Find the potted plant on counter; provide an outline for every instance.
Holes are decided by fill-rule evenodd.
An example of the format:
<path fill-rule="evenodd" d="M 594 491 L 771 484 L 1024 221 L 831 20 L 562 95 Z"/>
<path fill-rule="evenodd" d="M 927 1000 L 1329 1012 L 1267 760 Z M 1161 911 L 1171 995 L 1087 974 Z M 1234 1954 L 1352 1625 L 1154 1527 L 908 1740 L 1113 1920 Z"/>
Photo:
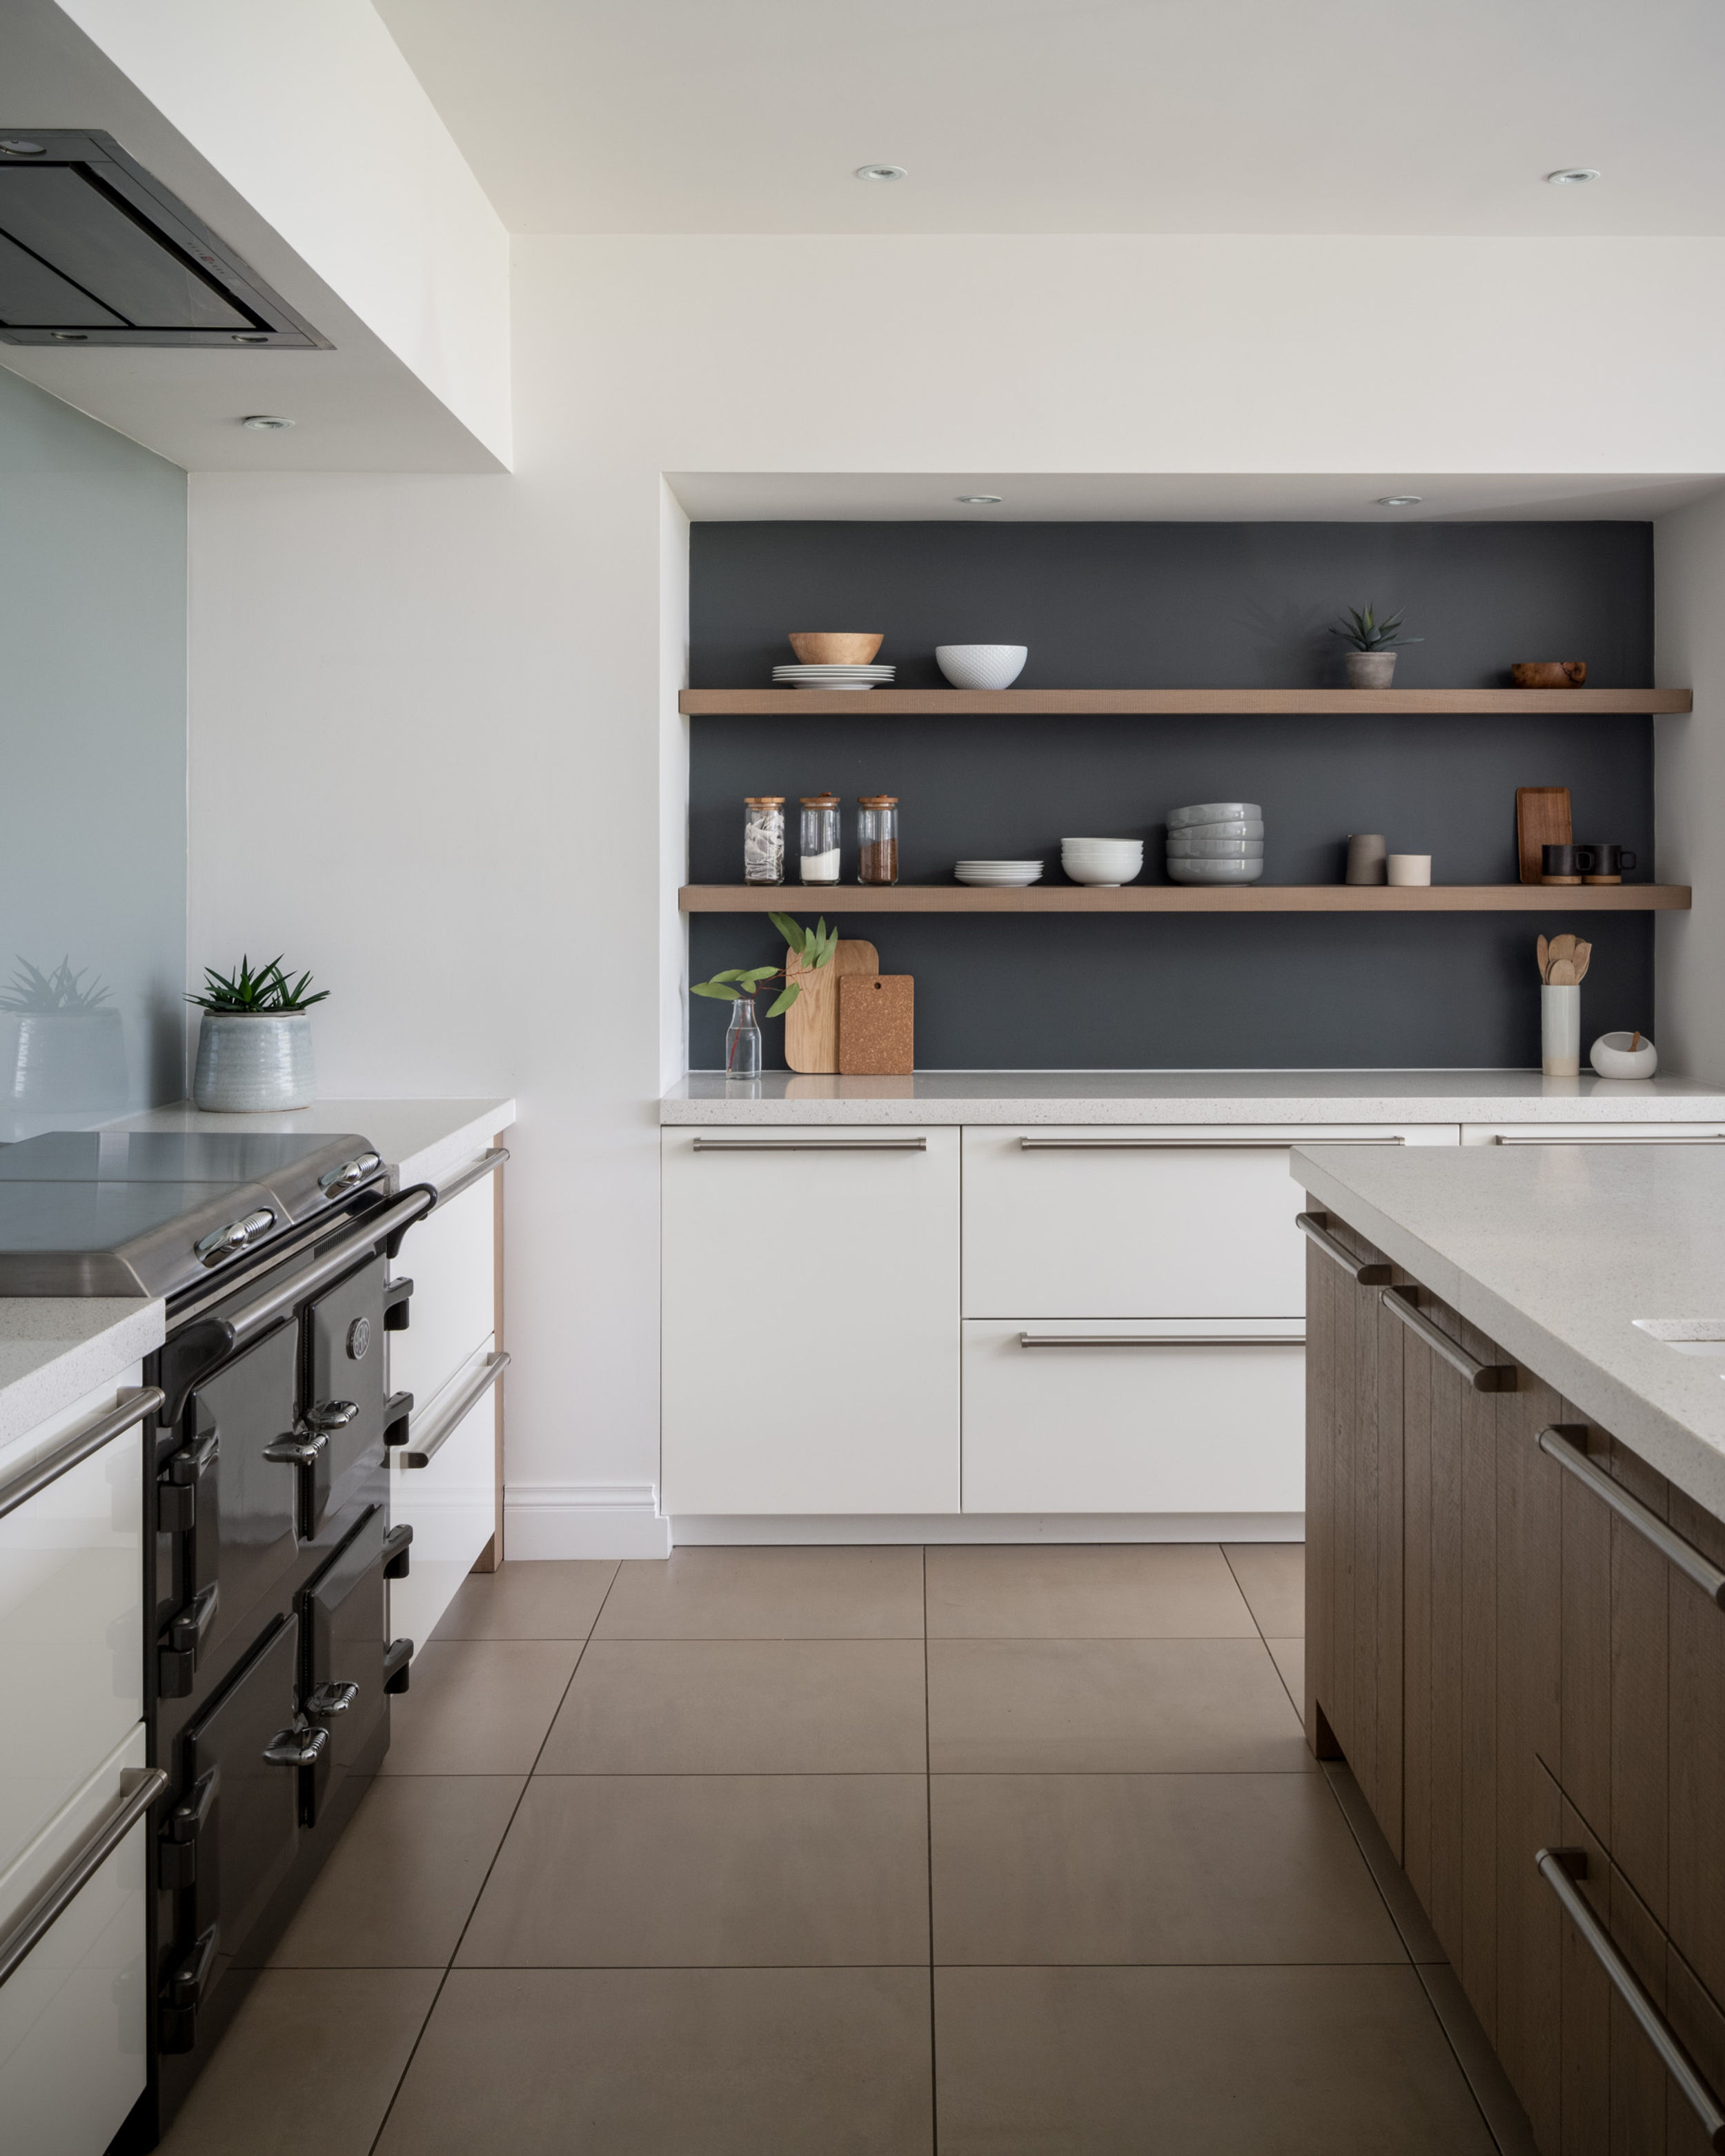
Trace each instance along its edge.
<path fill-rule="evenodd" d="M 761 1074 L 762 1046 L 754 1000 L 763 983 L 784 973 L 783 968 L 765 966 L 721 971 L 706 982 L 691 984 L 691 993 L 707 998 L 729 1001 L 734 1005 L 726 1039 L 726 1074 L 728 1078 L 757 1078 Z M 839 946 L 837 925 L 829 930 L 823 916 L 814 928 L 806 928 L 787 915 L 774 912 L 768 916 L 807 972 L 829 965 Z M 780 1016 L 793 1005 L 802 992 L 798 980 L 787 977 L 786 984 L 768 1010 L 768 1018 Z"/>
<path fill-rule="evenodd" d="M 20 957 L 19 970 L 0 998 L 0 1010 L 17 1019 L 11 1056 L 13 1103 L 18 1108 L 57 1114 L 124 1106 L 127 1097 L 127 1074 L 121 1018 L 100 981 L 73 970 L 67 957 L 49 974 Z"/>
<path fill-rule="evenodd" d="M 205 989 L 186 998 L 203 1012 L 193 1085 L 193 1102 L 200 1109 L 231 1113 L 301 1108 L 312 1103 L 316 1091 L 309 1010 L 330 992 L 309 993 L 310 973 L 290 983 L 278 957 L 254 972 L 244 956 L 239 967 L 227 977 L 207 968 Z"/>
<path fill-rule="evenodd" d="M 1347 608 L 1341 622 L 1332 628 L 1331 634 L 1343 639 L 1348 647 L 1347 657 L 1348 680 L 1350 689 L 1388 688 L 1393 682 L 1398 647 L 1423 641 L 1421 638 L 1402 634 L 1403 611 L 1378 619 L 1370 603 L 1363 608 Z"/>

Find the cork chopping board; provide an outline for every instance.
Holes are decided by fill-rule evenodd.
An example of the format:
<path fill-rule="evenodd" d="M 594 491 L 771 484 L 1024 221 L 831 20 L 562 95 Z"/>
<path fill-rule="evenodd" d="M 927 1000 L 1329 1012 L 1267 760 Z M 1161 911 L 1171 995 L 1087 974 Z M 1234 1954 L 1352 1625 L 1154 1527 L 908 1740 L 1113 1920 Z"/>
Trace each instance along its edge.
<path fill-rule="evenodd" d="M 840 939 L 829 967 L 805 971 L 801 957 L 787 948 L 785 964 L 786 978 L 801 983 L 799 998 L 785 1014 L 784 1050 L 788 1068 L 799 1073 L 837 1073 L 839 1070 L 839 978 L 848 975 L 878 975 L 878 950 L 870 942 Z"/>
<path fill-rule="evenodd" d="M 913 1072 L 914 977 L 876 975 L 868 978 L 848 977 L 839 983 L 839 1072 L 855 1075 L 901 1075 Z"/>
<path fill-rule="evenodd" d="M 1536 885 L 1542 881 L 1543 845 L 1572 844 L 1571 794 L 1567 788 L 1519 788 L 1517 791 L 1517 833 L 1520 882 Z"/>

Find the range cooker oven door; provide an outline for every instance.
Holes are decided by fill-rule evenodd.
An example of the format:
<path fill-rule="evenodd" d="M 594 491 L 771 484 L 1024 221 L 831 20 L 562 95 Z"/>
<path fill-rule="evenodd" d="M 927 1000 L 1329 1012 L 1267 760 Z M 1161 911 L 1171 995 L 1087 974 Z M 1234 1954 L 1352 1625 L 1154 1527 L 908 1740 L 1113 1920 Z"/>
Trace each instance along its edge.
<path fill-rule="evenodd" d="M 175 1939 L 160 2010 L 161 2049 L 187 2051 L 196 2045 L 198 2012 L 244 1948 L 249 1935 L 294 1864 L 300 1832 L 300 1777 L 329 1743 L 326 1732 L 313 1729 L 298 1712 L 301 1656 L 299 1620 L 280 1618 L 208 1708 L 187 1728 L 182 1738 L 178 1793 L 160 1835 L 160 1881 L 177 1892 Z"/>
<path fill-rule="evenodd" d="M 301 1776 L 302 1819 L 308 1826 L 328 1817 L 354 1774 L 374 1774 L 388 1743 L 388 1694 L 404 1688 L 412 1642 L 389 1643 L 387 1629 L 386 1577 L 405 1563 L 411 1528 L 386 1532 L 387 1508 L 371 1507 L 300 1594 L 299 1606 L 304 1665 L 302 1693 L 305 1716 L 314 1728 L 327 1730 L 329 1740 Z"/>
<path fill-rule="evenodd" d="M 157 1575 L 164 1589 L 159 1602 L 158 1690 L 165 1698 L 191 1695 L 198 1665 L 224 1639 L 239 1633 L 295 1563 L 298 1551 L 295 1464 L 281 1455 L 277 1440 L 292 1419 L 297 1388 L 300 1335 L 295 1324 L 284 1323 L 199 1385 L 190 1399 L 185 1424 L 191 1433 L 157 1467 L 157 1520 L 164 1537 Z"/>
<path fill-rule="evenodd" d="M 362 1495 L 383 1468 L 386 1421 L 385 1260 L 376 1255 L 310 1305 L 306 1315 L 306 1386 L 301 1420 L 310 1448 L 306 1533 L 315 1536 L 326 1519 Z"/>

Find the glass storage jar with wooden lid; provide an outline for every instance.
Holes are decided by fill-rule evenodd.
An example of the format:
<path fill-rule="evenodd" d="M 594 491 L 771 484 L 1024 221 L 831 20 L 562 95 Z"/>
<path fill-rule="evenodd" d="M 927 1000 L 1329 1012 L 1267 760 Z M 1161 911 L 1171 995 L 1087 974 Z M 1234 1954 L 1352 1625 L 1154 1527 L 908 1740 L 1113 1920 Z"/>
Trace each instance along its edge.
<path fill-rule="evenodd" d="M 801 798 L 799 880 L 805 885 L 837 885 L 839 873 L 839 800 L 834 793 Z"/>
<path fill-rule="evenodd" d="M 778 885 L 783 882 L 783 797 L 745 797 L 744 879 L 747 885 Z"/>
<path fill-rule="evenodd" d="M 899 880 L 898 797 L 884 796 L 859 797 L 859 884 L 871 886 L 892 886 Z"/>

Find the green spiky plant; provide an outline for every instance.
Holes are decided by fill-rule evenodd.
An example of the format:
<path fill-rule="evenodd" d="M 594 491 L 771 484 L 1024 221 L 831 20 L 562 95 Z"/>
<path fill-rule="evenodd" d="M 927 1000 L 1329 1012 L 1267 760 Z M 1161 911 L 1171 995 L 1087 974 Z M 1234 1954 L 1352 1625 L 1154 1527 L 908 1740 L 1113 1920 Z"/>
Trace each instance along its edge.
<path fill-rule="evenodd" d="M 20 956 L 18 962 L 20 969 L 0 998 L 0 1009 L 14 1012 L 89 1014 L 107 1004 L 110 991 L 95 978 L 87 988 L 83 986 L 84 973 L 74 973 L 66 957 L 49 975 Z"/>
<path fill-rule="evenodd" d="M 1330 633 L 1344 639 L 1351 649 L 1363 652 L 1387 651 L 1423 641 L 1423 638 L 1402 634 L 1403 610 L 1378 619 L 1370 603 L 1363 608 L 1351 608 L 1345 610 L 1342 621 L 1331 628 Z"/>
<path fill-rule="evenodd" d="M 788 915 L 773 913 L 768 917 L 808 971 L 824 968 L 832 963 L 839 935 L 836 924 L 829 930 L 823 916 L 814 928 L 806 928 Z M 691 993 L 714 999 L 734 1001 L 758 993 L 762 983 L 783 974 L 786 969 L 772 966 L 721 971 L 706 982 L 691 984 Z M 765 1014 L 771 1019 L 783 1014 L 797 1001 L 801 993 L 799 982 L 787 978 L 786 984 Z"/>
<path fill-rule="evenodd" d="M 207 968 L 205 988 L 202 993 L 187 995 L 187 1002 L 213 1014 L 286 1014 L 300 1012 L 326 998 L 330 992 L 305 993 L 312 978 L 309 971 L 291 984 L 283 972 L 280 956 L 254 971 L 249 966 L 249 957 L 243 957 L 240 967 L 227 977 Z"/>

